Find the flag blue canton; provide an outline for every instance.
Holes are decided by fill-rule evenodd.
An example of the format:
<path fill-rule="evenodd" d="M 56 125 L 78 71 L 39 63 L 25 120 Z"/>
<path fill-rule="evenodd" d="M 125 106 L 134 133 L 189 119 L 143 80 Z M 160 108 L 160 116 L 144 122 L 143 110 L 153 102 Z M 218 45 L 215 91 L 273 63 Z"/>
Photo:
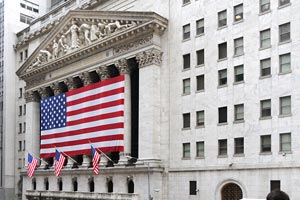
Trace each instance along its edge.
<path fill-rule="evenodd" d="M 47 130 L 57 128 L 65 127 L 66 125 L 66 94 L 62 94 L 55 96 L 51 97 L 41 100 L 41 130 Z"/>

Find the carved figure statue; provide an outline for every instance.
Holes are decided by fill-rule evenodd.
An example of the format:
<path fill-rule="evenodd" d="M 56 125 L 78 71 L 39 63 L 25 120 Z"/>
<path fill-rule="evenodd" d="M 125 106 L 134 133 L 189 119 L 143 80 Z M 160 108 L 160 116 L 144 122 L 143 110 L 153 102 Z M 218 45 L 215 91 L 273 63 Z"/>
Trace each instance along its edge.
<path fill-rule="evenodd" d="M 59 51 L 58 46 L 58 42 L 57 44 L 56 39 L 53 40 L 52 50 L 53 58 L 57 58 L 58 56 Z"/>
<path fill-rule="evenodd" d="M 45 62 L 47 62 L 51 60 L 52 59 L 52 55 L 49 51 L 45 50 L 40 50 L 41 55 L 44 57 Z"/>
<path fill-rule="evenodd" d="M 116 31 L 121 30 L 128 27 L 128 25 L 127 24 L 121 25 L 121 24 L 118 20 L 114 21 L 116 22 L 108 23 L 105 28 L 106 29 L 106 33 L 109 34 L 110 34 Z"/>
<path fill-rule="evenodd" d="M 40 53 L 35 60 L 35 61 L 31 66 L 30 68 L 33 68 L 40 65 L 42 63 L 41 58 L 42 58 L 42 54 Z"/>
<path fill-rule="evenodd" d="M 99 24 L 98 22 L 99 37 L 101 37 L 101 38 L 106 36 L 107 35 L 106 30 L 105 26 L 106 28 L 106 24 L 100 22 Z"/>
<path fill-rule="evenodd" d="M 99 31 L 98 27 L 96 26 L 98 25 L 93 24 L 91 25 L 90 34 L 90 40 L 93 41 L 97 40 L 98 38 L 97 34 Z"/>
<path fill-rule="evenodd" d="M 71 44 L 70 48 L 72 49 L 77 48 L 79 48 L 78 43 L 78 33 L 79 27 L 77 25 L 75 20 L 72 20 L 72 24 L 68 31 L 64 34 L 66 35 L 71 34 Z"/>
<path fill-rule="evenodd" d="M 84 33 L 84 37 L 85 41 L 86 44 L 90 44 L 91 42 L 91 40 L 89 38 L 91 27 L 90 25 L 84 23 L 84 24 L 81 25 L 79 29 L 79 31 Z"/>
<path fill-rule="evenodd" d="M 69 47 L 66 43 L 66 39 L 64 35 L 62 35 L 58 41 L 58 52 L 62 54 L 61 55 L 65 54 L 69 48 Z"/>

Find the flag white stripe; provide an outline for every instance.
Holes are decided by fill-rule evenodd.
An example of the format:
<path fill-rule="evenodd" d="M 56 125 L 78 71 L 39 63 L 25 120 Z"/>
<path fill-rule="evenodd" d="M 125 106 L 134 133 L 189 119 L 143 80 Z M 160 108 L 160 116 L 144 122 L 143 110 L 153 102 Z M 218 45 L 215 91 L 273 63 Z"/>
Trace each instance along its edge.
<path fill-rule="evenodd" d="M 107 141 L 103 142 L 93 143 L 93 145 L 95 148 L 110 147 L 119 146 L 123 146 L 123 140 L 114 140 L 110 141 Z M 58 148 L 61 152 L 76 151 L 74 150 L 78 151 L 83 150 L 90 149 L 90 144 L 88 143 L 89 144 L 85 144 L 70 146 L 60 147 Z M 55 148 L 45 148 L 41 149 L 41 154 L 46 154 L 55 152 Z"/>
<path fill-rule="evenodd" d="M 124 82 L 122 81 L 123 82 L 119 82 L 104 86 L 90 90 L 79 93 L 74 95 L 68 96 L 68 101 L 71 101 L 82 98 L 83 97 L 85 97 L 100 93 L 112 90 L 119 88 L 124 87 Z"/>
<path fill-rule="evenodd" d="M 96 127 L 96 126 L 109 125 L 117 123 L 121 123 L 124 122 L 124 117 L 122 116 L 120 117 L 118 117 L 101 120 L 96 121 L 92 122 L 85 123 L 72 126 L 69 126 L 55 129 L 45 130 L 41 131 L 41 135 L 45 135 L 56 134 L 70 131 L 74 131 L 82 129 Z"/>
<path fill-rule="evenodd" d="M 120 111 L 123 111 L 124 110 L 124 106 L 122 105 L 117 105 L 119 106 L 115 106 L 102 109 L 94 110 L 96 111 L 84 112 L 84 113 L 71 116 L 68 116 L 67 119 L 68 122 L 75 120 L 82 119 L 89 117 L 91 117 L 104 114 Z"/>
<path fill-rule="evenodd" d="M 76 140 L 92 138 L 103 136 L 115 135 L 119 134 L 123 134 L 123 129 L 110 129 L 112 130 L 101 131 L 93 132 L 85 134 L 76 135 L 72 136 L 69 136 L 58 138 L 45 139 L 41 140 L 41 144 L 49 144 L 70 141 L 76 141 Z"/>

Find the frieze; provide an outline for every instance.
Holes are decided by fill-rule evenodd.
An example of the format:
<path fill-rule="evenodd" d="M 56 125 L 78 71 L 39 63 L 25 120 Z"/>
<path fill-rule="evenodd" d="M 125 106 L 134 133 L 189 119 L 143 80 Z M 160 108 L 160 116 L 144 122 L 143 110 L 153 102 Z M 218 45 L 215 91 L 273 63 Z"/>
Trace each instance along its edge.
<path fill-rule="evenodd" d="M 126 59 L 122 59 L 118 60 L 115 64 L 115 65 L 118 69 L 121 75 L 122 74 L 129 74 L 130 72 L 129 66 Z"/>
<path fill-rule="evenodd" d="M 128 51 L 137 49 L 142 47 L 147 46 L 147 45 L 152 43 L 153 35 L 148 35 L 150 36 L 147 36 L 132 42 L 124 44 L 114 48 L 114 54 L 116 55 L 121 54 Z"/>
<path fill-rule="evenodd" d="M 153 64 L 160 66 L 162 62 L 162 55 L 163 53 L 159 50 L 155 49 L 151 49 L 140 53 L 136 55 L 137 62 L 139 63 L 139 68 L 140 68 Z"/>
<path fill-rule="evenodd" d="M 26 103 L 33 102 L 38 102 L 39 100 L 38 96 L 33 92 L 35 91 L 26 91 L 25 93 L 25 97 Z"/>

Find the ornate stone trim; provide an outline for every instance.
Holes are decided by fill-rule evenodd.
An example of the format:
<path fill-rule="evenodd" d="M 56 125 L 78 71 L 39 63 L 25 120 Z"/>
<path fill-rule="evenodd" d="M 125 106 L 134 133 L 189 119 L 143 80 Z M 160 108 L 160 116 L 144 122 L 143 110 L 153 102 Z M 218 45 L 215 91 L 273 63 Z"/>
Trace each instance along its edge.
<path fill-rule="evenodd" d="M 88 85 L 92 83 L 92 81 L 90 77 L 89 72 L 84 72 L 79 75 L 79 76 L 82 81 L 84 86 Z"/>
<path fill-rule="evenodd" d="M 39 98 L 38 97 L 34 92 L 35 91 L 26 91 L 25 93 L 25 97 L 26 103 L 33 102 L 39 102 Z"/>
<path fill-rule="evenodd" d="M 152 64 L 160 66 L 162 62 L 162 55 L 163 53 L 159 50 L 155 49 L 151 49 L 140 53 L 136 56 L 137 61 L 139 64 L 139 68 L 146 67 L 144 66 L 152 65 Z"/>
<path fill-rule="evenodd" d="M 96 69 L 96 72 L 99 76 L 101 80 L 101 81 L 106 79 L 110 78 L 110 76 L 108 72 L 108 70 L 106 66 L 101 66 L 103 67 L 98 67 L 100 68 Z"/>
<path fill-rule="evenodd" d="M 48 97 L 46 96 L 48 96 L 46 92 L 46 88 L 40 88 L 37 90 L 40 95 L 41 98 L 44 99 Z"/>
<path fill-rule="evenodd" d="M 61 91 L 58 83 L 52 83 L 51 86 L 50 86 L 54 93 L 54 95 L 57 95 L 61 93 Z"/>
<path fill-rule="evenodd" d="M 118 69 L 120 73 L 120 74 L 124 75 L 122 74 L 129 74 L 130 72 L 129 66 L 126 59 L 122 59 L 118 60 L 115 64 L 115 65 Z"/>
<path fill-rule="evenodd" d="M 136 41 L 135 41 L 118 46 L 114 48 L 114 54 L 116 55 L 121 54 L 128 51 L 140 48 L 152 43 L 153 35 L 149 35 L 151 36 L 146 36 Z"/>
<path fill-rule="evenodd" d="M 74 82 L 72 77 L 69 77 L 64 80 L 64 81 L 67 86 L 69 91 L 72 90 L 76 89 L 75 88 Z"/>

